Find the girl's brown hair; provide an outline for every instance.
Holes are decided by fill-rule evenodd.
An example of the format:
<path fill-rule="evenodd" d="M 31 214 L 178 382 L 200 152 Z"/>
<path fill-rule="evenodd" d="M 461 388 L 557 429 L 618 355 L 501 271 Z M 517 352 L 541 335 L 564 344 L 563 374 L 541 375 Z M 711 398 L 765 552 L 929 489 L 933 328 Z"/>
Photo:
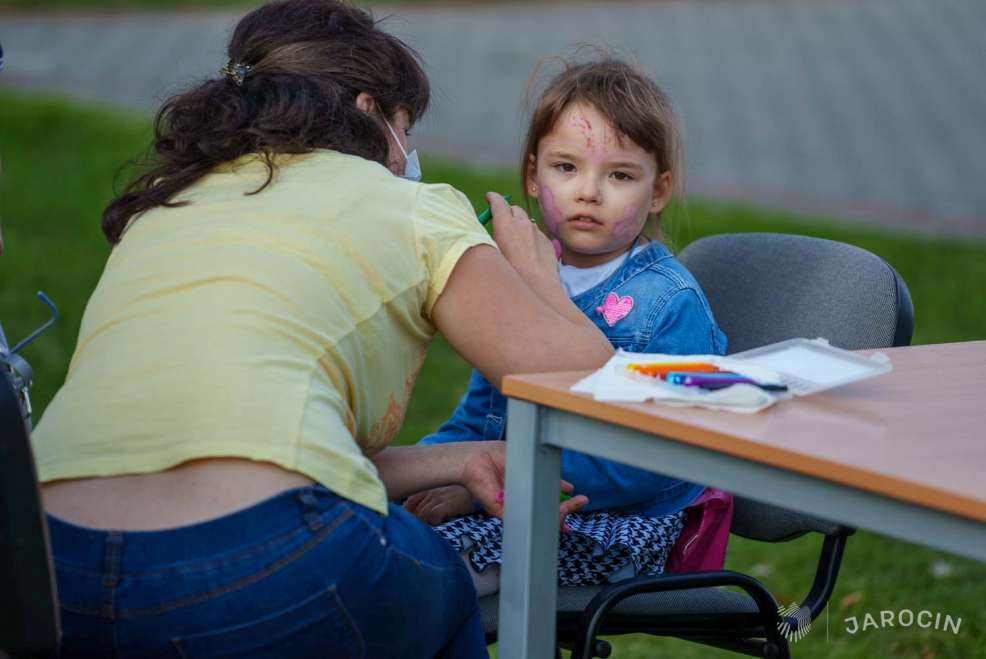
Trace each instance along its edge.
<path fill-rule="evenodd" d="M 607 55 L 601 55 L 597 59 L 579 63 L 562 60 L 563 70 L 548 80 L 535 105 L 521 156 L 521 170 L 525 200 L 529 203 L 528 186 L 532 157 L 536 163 L 538 146 L 543 137 L 550 133 L 563 112 L 572 104 L 583 104 L 592 106 L 605 117 L 618 132 L 655 156 L 659 174 L 670 170 L 676 192 L 681 190 L 683 152 L 678 124 L 668 97 L 654 82 L 626 62 Z M 532 86 L 538 75 L 539 67 L 532 75 Z"/>
<path fill-rule="evenodd" d="M 398 110 L 407 110 L 412 124 L 425 112 L 429 99 L 429 83 L 415 52 L 397 38 L 382 31 L 369 12 L 338 0 L 282 0 L 261 6 L 238 22 L 227 49 L 231 67 L 239 73 L 212 79 L 169 99 L 157 113 L 149 169 L 129 184 L 121 194 L 110 202 L 103 213 L 102 228 L 110 243 L 117 244 L 131 218 L 154 207 L 183 205 L 170 199 L 218 165 L 246 154 L 260 154 L 268 168 L 268 179 L 255 193 L 269 185 L 275 171 L 274 155 L 306 153 L 317 148 L 331 149 L 386 164 L 389 144 L 382 119 L 359 110 L 354 101 L 361 91 L 369 94 L 385 117 L 391 118 Z"/>

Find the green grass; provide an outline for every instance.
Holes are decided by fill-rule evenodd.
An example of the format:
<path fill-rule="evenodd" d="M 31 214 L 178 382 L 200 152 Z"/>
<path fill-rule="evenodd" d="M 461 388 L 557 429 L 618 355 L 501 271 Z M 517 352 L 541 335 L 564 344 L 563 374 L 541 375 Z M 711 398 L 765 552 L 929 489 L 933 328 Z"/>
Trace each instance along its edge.
<path fill-rule="evenodd" d="M 109 250 L 99 229 L 100 212 L 113 191 L 112 180 L 121 163 L 141 153 L 150 136 L 147 118 L 32 96 L 25 96 L 0 88 L 0 213 L 6 248 L 0 260 L 0 318 L 12 343 L 44 321 L 47 312 L 33 296 L 41 288 L 57 302 L 63 315 L 56 327 L 24 352 L 36 373 L 34 396 L 37 419 L 65 375 L 86 300 L 96 282 Z M 851 539 L 827 619 L 821 616 L 811 633 L 794 647 L 796 656 L 852 658 L 887 657 L 986 657 L 986 565 L 862 532 Z M 889 260 L 908 282 L 916 310 L 915 344 L 978 339 L 986 335 L 986 298 L 980 293 L 986 280 L 986 244 L 977 242 L 870 231 L 821 219 L 807 219 L 745 207 L 692 200 L 669 219 L 678 248 L 703 235 L 727 232 L 758 231 L 790 232 L 825 237 L 859 245 Z M 783 604 L 803 597 L 812 576 L 818 540 L 810 537 L 774 546 L 732 538 L 726 567 L 760 576 Z M 469 368 L 439 339 L 433 345 L 413 396 L 400 442 L 412 442 L 445 418 L 464 389 Z M 490 188 L 520 198 L 520 190 L 511 172 L 482 172 L 435 158 L 425 158 L 424 169 L 429 180 L 450 182 L 468 195 L 478 209 L 485 206 L 482 194 Z M 927 610 L 963 619 L 959 634 L 913 628 L 875 629 L 848 635 L 843 620 L 849 616 L 898 609 Z M 699 658 L 735 655 L 677 641 L 633 636 L 615 640 L 615 657 L 634 659 L 656 656 Z"/>

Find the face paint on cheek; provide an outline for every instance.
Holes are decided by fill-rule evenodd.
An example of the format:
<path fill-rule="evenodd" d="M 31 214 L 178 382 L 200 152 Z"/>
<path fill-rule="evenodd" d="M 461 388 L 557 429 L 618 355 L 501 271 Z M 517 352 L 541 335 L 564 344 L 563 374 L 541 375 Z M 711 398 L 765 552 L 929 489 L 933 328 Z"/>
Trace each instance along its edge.
<path fill-rule="evenodd" d="M 562 218 L 561 213 L 557 206 L 551 189 L 546 186 L 542 186 L 539 190 L 538 195 L 538 202 L 542 212 L 542 217 L 545 224 L 552 235 L 557 235 L 557 230 Z"/>
<path fill-rule="evenodd" d="M 630 205 L 625 207 L 624 212 L 624 216 L 615 223 L 611 232 L 612 237 L 616 240 L 621 242 L 630 240 L 635 237 L 642 227 L 637 218 L 640 208 L 639 206 Z"/>

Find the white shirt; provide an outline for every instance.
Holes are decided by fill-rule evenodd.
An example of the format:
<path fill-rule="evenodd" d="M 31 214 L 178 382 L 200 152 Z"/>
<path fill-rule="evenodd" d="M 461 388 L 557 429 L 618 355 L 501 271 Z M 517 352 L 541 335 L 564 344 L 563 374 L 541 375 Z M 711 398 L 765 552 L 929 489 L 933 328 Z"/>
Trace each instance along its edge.
<path fill-rule="evenodd" d="M 559 263 L 559 274 L 561 282 L 570 298 L 574 297 L 606 280 L 616 272 L 628 257 L 630 253 L 626 252 L 621 255 L 609 261 L 599 265 L 586 268 L 580 268 Z M 635 247 L 633 251 L 634 255 L 646 248 L 646 244 Z"/>

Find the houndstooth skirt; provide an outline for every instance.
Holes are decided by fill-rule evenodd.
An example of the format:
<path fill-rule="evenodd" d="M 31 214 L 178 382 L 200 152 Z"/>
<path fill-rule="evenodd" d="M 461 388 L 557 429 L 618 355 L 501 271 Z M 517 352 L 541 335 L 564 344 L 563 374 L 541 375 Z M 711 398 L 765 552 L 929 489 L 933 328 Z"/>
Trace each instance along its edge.
<path fill-rule="evenodd" d="M 603 511 L 575 514 L 568 515 L 567 522 L 573 532 L 560 534 L 558 579 L 561 586 L 596 585 L 638 575 L 653 575 L 663 573 L 668 556 L 683 527 L 685 513 L 681 511 L 661 517 L 647 517 Z M 476 514 L 453 519 L 433 528 L 460 553 L 466 552 L 472 568 L 478 573 L 502 562 L 502 520 L 485 514 Z"/>

